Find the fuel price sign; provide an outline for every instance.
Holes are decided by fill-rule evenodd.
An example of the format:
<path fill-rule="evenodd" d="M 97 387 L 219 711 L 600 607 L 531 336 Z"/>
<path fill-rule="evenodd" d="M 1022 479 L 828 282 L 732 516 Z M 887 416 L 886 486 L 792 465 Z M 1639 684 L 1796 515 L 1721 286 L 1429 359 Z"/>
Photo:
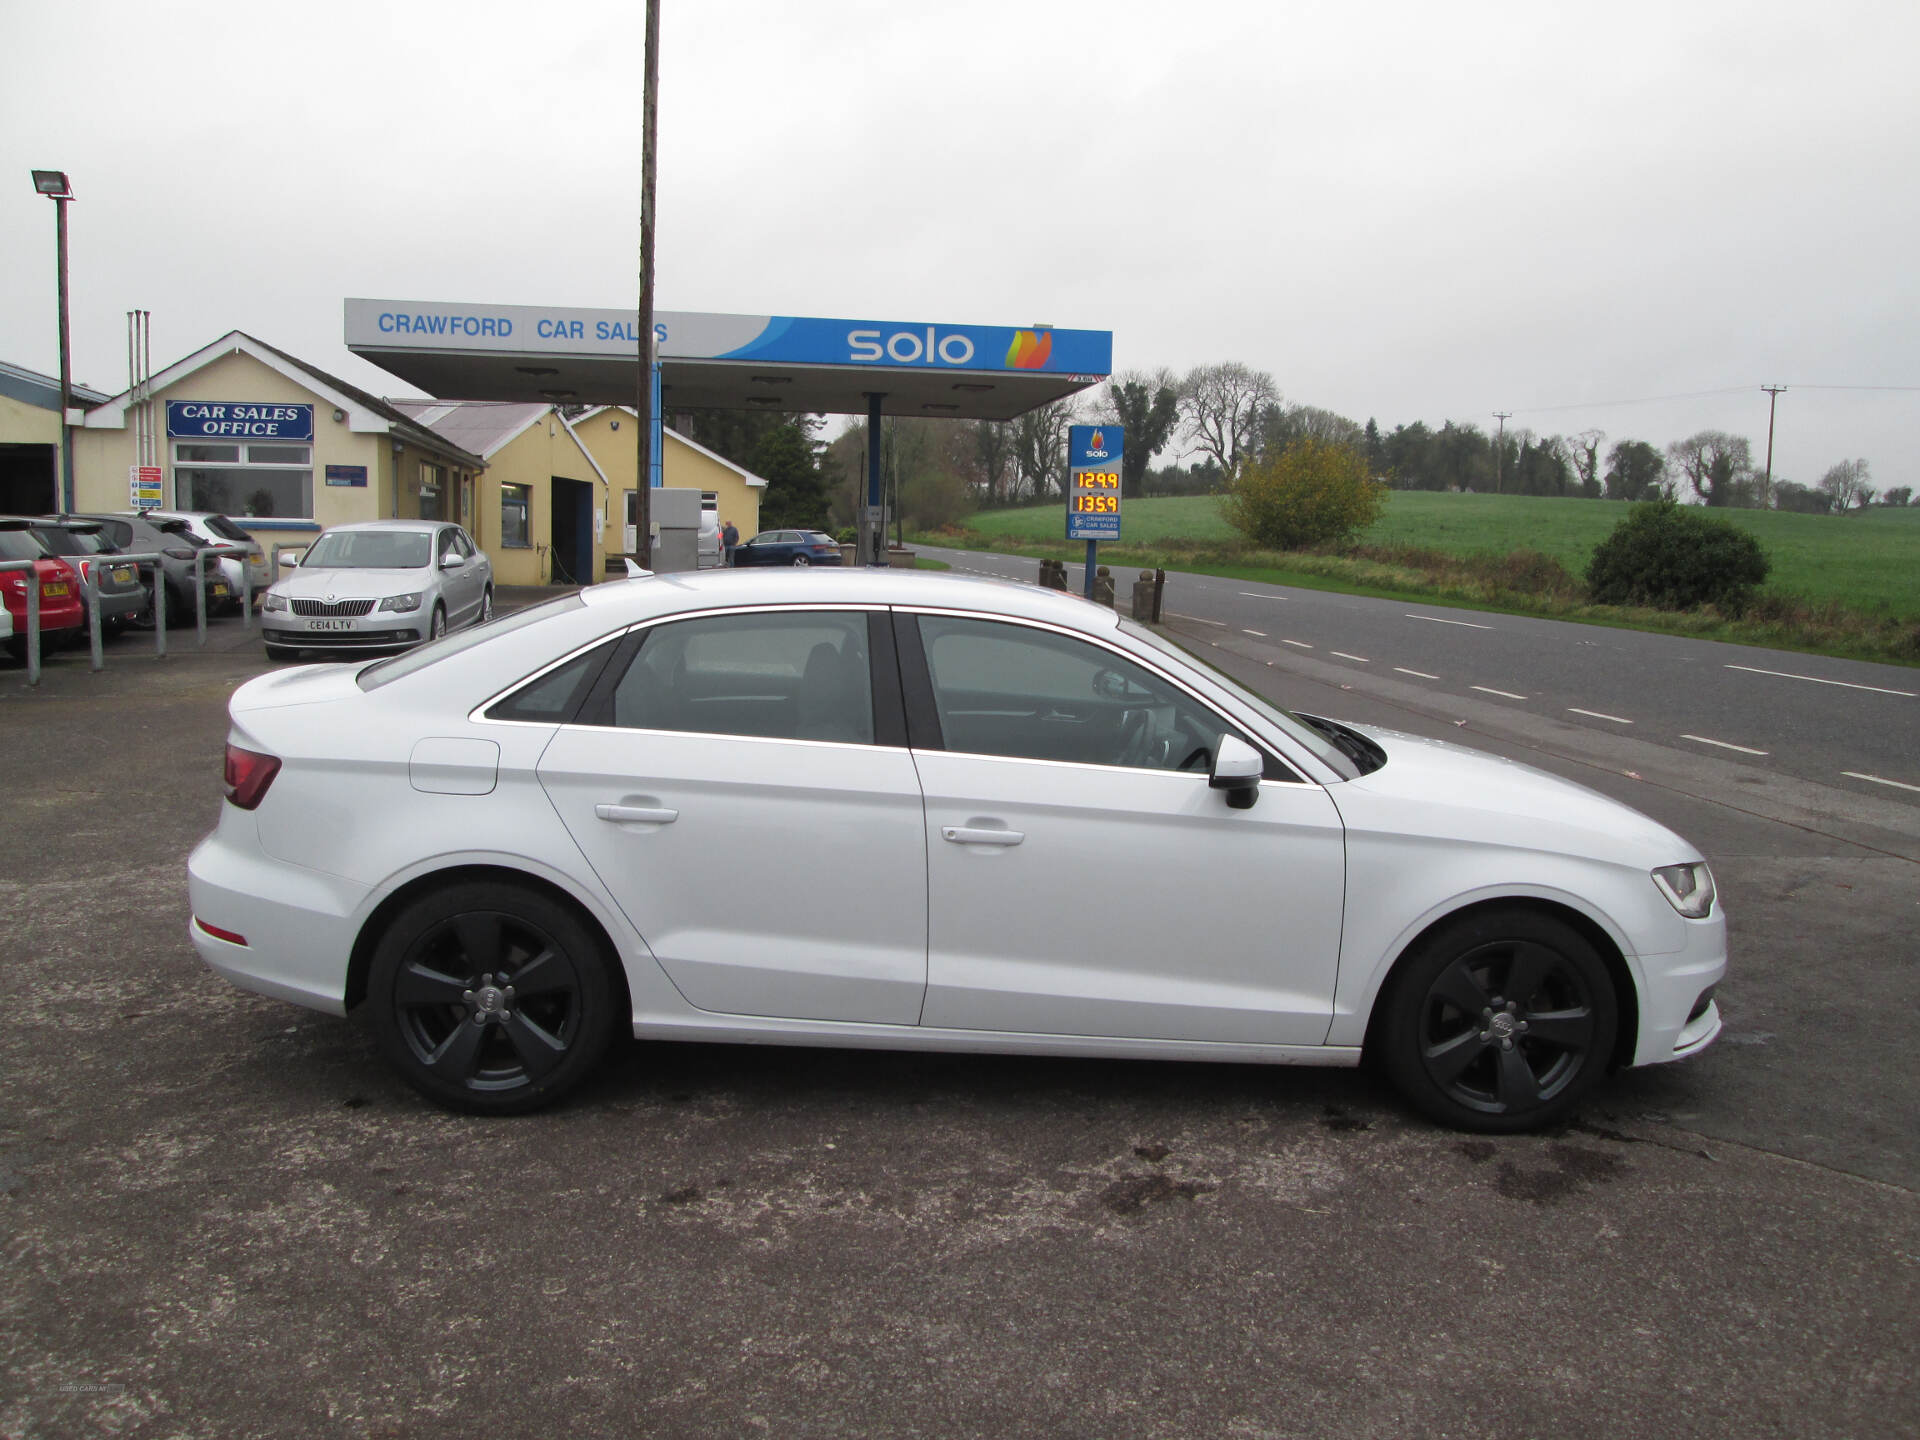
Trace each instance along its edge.
<path fill-rule="evenodd" d="M 1066 539 L 1090 541 L 1119 540 L 1121 532 L 1121 460 L 1124 442 L 1123 429 L 1115 426 L 1072 426 L 1069 431 L 1069 483 L 1067 497 Z"/>

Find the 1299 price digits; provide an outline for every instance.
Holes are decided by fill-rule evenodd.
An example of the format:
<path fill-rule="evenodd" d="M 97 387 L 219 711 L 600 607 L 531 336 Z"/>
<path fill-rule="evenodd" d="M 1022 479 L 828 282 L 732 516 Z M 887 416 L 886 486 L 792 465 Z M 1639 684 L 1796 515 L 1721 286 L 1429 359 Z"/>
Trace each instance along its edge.
<path fill-rule="evenodd" d="M 1115 495 L 1098 495 L 1086 494 L 1071 496 L 1071 508 L 1075 513 L 1090 514 L 1117 514 L 1120 508 L 1119 497 Z"/>

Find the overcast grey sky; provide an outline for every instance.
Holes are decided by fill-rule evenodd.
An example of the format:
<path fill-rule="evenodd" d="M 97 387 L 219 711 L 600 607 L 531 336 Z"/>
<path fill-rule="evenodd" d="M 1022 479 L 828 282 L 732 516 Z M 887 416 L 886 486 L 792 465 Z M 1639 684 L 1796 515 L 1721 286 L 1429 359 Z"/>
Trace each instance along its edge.
<path fill-rule="evenodd" d="M 1112 329 L 1117 369 L 1236 359 L 1272 372 L 1285 397 L 1382 422 L 1512 419 L 1545 434 L 1591 427 L 1660 444 L 1712 425 L 1766 442 L 1765 382 L 1795 387 L 1781 399 L 1775 473 L 1810 483 L 1836 459 L 1867 456 L 1878 484 L 1920 484 L 1920 391 L 1812 386 L 1920 386 L 1920 85 L 1920 7 L 1910 3 L 1292 4 L 663 0 L 658 298 L 661 308 Z M 344 296 L 622 307 L 636 296 L 642 9 L 639 0 L 550 6 L 422 0 L 74 5 L 0 0 L 0 46 L 13 53 L 0 103 L 0 359 L 57 370 L 52 205 L 31 192 L 28 168 L 65 168 L 80 198 L 71 210 L 75 377 L 109 391 L 125 387 L 125 311 L 151 309 L 156 365 L 239 327 L 384 394 L 407 388 L 342 349 Z"/>

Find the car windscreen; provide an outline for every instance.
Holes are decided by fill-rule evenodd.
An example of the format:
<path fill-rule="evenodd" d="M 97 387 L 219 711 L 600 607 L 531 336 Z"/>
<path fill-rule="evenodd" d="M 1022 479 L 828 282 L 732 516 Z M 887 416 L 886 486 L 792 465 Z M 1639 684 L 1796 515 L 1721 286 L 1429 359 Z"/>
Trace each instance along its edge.
<path fill-rule="evenodd" d="M 14 561 L 42 559 L 47 552 L 40 542 L 27 530 L 0 530 L 0 560 Z"/>
<path fill-rule="evenodd" d="M 301 562 L 301 569 L 322 569 L 345 568 L 374 569 L 424 568 L 430 564 L 433 551 L 433 537 L 427 532 L 370 530 L 366 531 L 335 531 L 322 534 L 308 550 Z"/>
<path fill-rule="evenodd" d="M 251 538 L 246 531 L 224 515 L 210 515 L 204 520 L 207 528 L 223 539 L 234 543 L 245 544 L 250 543 Z"/>
<path fill-rule="evenodd" d="M 479 644 L 586 605 L 577 592 L 500 616 L 488 622 L 428 642 L 402 654 L 370 664 L 357 672 L 356 681 L 363 691 L 371 691 Z"/>
<path fill-rule="evenodd" d="M 1189 663 L 1205 666 L 1216 682 L 1232 690 L 1236 697 L 1319 759 L 1331 770 L 1349 779 L 1357 778 L 1363 771 L 1348 754 L 1319 730 L 1291 713 L 1262 699 L 1193 653 L 1134 621 L 1122 617 L 1119 628 L 1131 637 Z"/>

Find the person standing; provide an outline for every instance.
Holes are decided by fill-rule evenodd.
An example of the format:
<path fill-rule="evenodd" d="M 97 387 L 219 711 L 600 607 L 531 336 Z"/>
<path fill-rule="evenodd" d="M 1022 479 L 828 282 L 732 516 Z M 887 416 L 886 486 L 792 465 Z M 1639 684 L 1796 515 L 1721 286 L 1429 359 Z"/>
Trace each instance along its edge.
<path fill-rule="evenodd" d="M 740 542 L 740 533 L 731 520 L 724 520 L 721 537 L 723 546 L 724 558 L 723 562 L 726 567 L 733 567 L 735 562 L 735 552 Z"/>

